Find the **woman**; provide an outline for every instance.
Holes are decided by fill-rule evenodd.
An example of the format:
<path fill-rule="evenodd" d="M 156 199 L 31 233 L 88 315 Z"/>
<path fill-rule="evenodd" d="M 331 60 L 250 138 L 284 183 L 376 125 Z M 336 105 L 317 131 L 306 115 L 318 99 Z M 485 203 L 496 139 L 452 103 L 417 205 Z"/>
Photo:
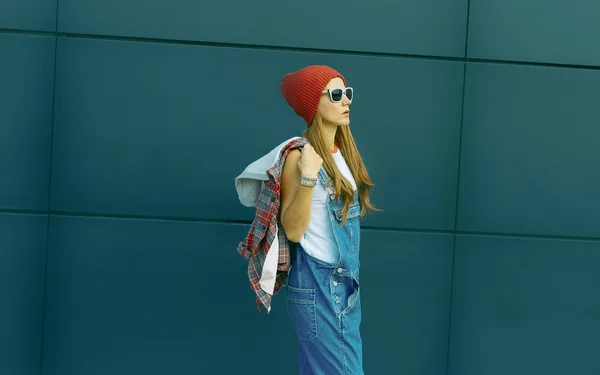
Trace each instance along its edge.
<path fill-rule="evenodd" d="M 362 374 L 362 342 L 360 332 L 361 313 L 359 279 L 360 217 L 375 209 L 369 200 L 368 193 L 373 185 L 366 170 L 350 131 L 350 107 L 353 97 L 353 91 L 339 72 L 327 66 L 310 66 L 284 76 L 280 88 L 287 102 L 307 123 L 305 137 L 309 143 L 300 150 L 292 150 L 286 158 L 282 174 L 280 220 L 287 238 L 296 245 L 295 258 L 287 280 L 287 300 L 288 314 L 299 339 L 299 374 L 349 375 Z"/>

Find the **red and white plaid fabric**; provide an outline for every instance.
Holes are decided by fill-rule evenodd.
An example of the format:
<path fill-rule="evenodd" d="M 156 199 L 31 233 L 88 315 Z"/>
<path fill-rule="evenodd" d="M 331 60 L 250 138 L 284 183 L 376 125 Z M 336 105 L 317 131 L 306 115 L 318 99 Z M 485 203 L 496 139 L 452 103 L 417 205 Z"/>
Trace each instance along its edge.
<path fill-rule="evenodd" d="M 282 225 L 278 224 L 280 204 L 281 176 L 285 160 L 291 150 L 302 147 L 309 142 L 303 138 L 299 138 L 290 142 L 283 148 L 280 156 L 274 166 L 267 170 L 268 180 L 264 184 L 256 206 L 255 217 L 248 233 L 245 238 L 238 246 L 237 252 L 248 260 L 248 275 L 252 289 L 256 292 L 258 309 L 263 305 L 270 312 L 272 295 L 261 289 L 260 280 L 268 251 L 276 237 L 279 243 L 279 256 L 274 290 L 273 294 L 277 293 L 285 283 L 291 266 L 290 247 Z"/>

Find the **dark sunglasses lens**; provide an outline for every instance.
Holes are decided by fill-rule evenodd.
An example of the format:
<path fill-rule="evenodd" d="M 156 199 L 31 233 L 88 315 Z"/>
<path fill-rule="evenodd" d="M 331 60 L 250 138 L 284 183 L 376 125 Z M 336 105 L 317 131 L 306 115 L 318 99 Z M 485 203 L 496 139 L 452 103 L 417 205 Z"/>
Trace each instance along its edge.
<path fill-rule="evenodd" d="M 346 95 L 349 100 L 352 100 L 353 96 L 353 89 L 351 88 L 347 88 L 346 91 Z"/>
<path fill-rule="evenodd" d="M 342 89 L 335 89 L 331 90 L 331 97 L 334 102 L 338 102 L 341 101 L 343 92 Z"/>

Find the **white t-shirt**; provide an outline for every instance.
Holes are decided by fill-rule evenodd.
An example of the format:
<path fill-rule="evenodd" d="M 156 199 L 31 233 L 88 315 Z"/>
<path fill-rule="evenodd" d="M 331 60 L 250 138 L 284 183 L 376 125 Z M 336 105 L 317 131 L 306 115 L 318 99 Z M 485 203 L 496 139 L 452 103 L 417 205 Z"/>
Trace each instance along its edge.
<path fill-rule="evenodd" d="M 311 216 L 308 228 L 300 241 L 300 244 L 308 254 L 320 260 L 334 264 L 338 262 L 339 256 L 339 252 L 330 221 L 327 204 L 328 194 L 318 179 L 317 184 L 314 188 L 311 210 Z M 357 187 L 349 168 L 339 149 L 332 155 L 338 168 L 342 174 L 351 184 L 355 191 Z"/>

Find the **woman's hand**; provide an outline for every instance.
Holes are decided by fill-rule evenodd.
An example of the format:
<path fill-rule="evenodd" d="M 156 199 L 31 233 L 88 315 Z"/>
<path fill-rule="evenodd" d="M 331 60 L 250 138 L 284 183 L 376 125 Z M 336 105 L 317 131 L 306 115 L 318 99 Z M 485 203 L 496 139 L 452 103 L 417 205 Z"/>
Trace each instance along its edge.
<path fill-rule="evenodd" d="M 317 177 L 318 174 L 323 162 L 322 158 L 318 155 L 312 146 L 307 143 L 303 148 L 301 152 L 301 156 L 298 162 L 298 166 L 300 170 L 302 176 L 313 177 Z"/>

